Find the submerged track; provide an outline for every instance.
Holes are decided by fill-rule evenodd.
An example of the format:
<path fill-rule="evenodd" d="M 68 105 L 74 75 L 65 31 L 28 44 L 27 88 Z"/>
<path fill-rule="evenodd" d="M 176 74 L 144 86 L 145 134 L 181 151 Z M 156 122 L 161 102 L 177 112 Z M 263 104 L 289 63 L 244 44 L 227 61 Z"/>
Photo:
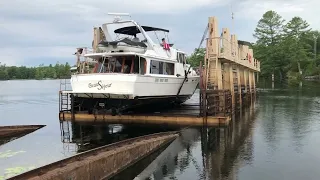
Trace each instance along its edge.
<path fill-rule="evenodd" d="M 49 164 L 11 178 L 11 180 L 39 179 L 43 180 L 56 179 L 104 179 L 113 176 L 127 167 L 135 163 L 158 149 L 171 142 L 179 135 L 177 131 L 170 132 L 158 133 L 129 139 L 98 148 L 78 154 L 69 158 Z"/>

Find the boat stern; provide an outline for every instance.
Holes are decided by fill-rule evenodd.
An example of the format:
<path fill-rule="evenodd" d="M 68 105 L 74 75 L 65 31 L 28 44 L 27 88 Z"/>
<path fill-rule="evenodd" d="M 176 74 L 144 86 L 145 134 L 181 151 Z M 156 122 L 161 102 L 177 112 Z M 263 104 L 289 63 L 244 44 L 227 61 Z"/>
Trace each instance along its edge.
<path fill-rule="evenodd" d="M 107 73 L 103 74 L 99 73 L 100 74 L 84 74 L 72 75 L 71 80 L 72 91 L 80 96 L 83 96 L 97 98 L 109 98 L 130 99 L 134 99 L 134 89 L 135 83 L 137 79 L 137 75 L 131 74 L 125 74 Z"/>

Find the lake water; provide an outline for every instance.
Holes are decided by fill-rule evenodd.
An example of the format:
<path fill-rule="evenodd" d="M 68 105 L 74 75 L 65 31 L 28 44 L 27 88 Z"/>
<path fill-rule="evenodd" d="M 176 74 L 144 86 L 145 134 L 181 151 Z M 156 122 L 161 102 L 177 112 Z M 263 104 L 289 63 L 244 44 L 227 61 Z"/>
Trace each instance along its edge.
<path fill-rule="evenodd" d="M 320 83 L 310 83 L 303 83 L 301 88 L 290 88 L 286 86 L 275 86 L 274 90 L 269 84 L 264 84 L 254 104 L 237 113 L 228 128 L 221 128 L 201 129 L 191 128 L 183 131 L 182 136 L 177 139 L 138 175 L 135 179 L 245 179 L 318 179 L 320 173 L 319 169 L 320 161 L 320 147 L 318 143 L 320 136 Z M 0 125 L 29 125 L 37 124 L 46 125 L 45 127 L 25 136 L 0 146 L 0 179 L 68 157 L 78 152 L 94 147 L 116 141 L 115 137 L 109 137 L 110 126 L 74 125 L 72 138 L 62 138 L 58 116 L 58 102 L 59 80 L 47 80 L 41 81 L 31 80 L 29 81 L 0 81 Z M 146 131 L 139 134 L 130 130 L 123 130 L 122 135 L 117 136 L 118 139 L 135 136 L 152 132 L 161 131 L 161 129 L 149 127 Z M 121 126 L 114 126 L 115 130 L 120 130 Z M 70 139 L 72 143 L 65 143 Z M 85 135 L 79 139 L 80 134 Z M 87 147 L 86 142 L 91 142 Z"/>

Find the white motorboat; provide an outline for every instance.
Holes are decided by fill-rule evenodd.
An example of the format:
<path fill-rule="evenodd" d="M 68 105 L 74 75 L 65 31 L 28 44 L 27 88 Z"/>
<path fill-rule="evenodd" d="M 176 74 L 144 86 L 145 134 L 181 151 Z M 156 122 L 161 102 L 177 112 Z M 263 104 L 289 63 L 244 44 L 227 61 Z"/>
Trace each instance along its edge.
<path fill-rule="evenodd" d="M 174 103 L 182 103 L 192 96 L 197 87 L 200 77 L 186 61 L 186 53 L 175 48 L 172 44 L 168 44 L 164 41 L 161 43 L 156 33 L 162 32 L 167 36 L 170 31 L 165 29 L 146 26 L 141 26 L 133 20 L 122 20 L 117 18 L 112 22 L 106 23 L 100 28 L 103 39 L 99 43 L 95 52 L 87 53 L 81 49 L 76 54 L 80 57 L 84 57 L 84 62 L 78 61 L 78 70 L 72 74 L 71 80 L 72 92 L 74 96 L 75 103 L 81 105 L 80 111 L 87 110 L 90 112 L 95 109 L 112 109 L 113 113 L 127 110 L 135 108 L 152 107 L 159 105 L 165 106 Z M 151 34 L 156 34 L 156 38 L 159 42 L 155 44 L 155 40 L 151 38 Z M 90 64 L 95 67 L 90 70 Z M 142 41 L 138 40 L 140 36 Z"/>

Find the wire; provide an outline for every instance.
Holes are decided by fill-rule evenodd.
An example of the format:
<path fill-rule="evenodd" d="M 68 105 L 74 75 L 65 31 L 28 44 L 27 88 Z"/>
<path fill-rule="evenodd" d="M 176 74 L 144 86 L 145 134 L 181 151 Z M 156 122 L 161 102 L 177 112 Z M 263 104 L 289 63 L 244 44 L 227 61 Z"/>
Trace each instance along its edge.
<path fill-rule="evenodd" d="M 199 45 L 198 48 L 199 50 L 201 46 L 205 38 L 205 37 L 207 34 L 209 28 L 209 24 L 207 24 L 207 27 L 206 27 L 203 35 Z"/>

